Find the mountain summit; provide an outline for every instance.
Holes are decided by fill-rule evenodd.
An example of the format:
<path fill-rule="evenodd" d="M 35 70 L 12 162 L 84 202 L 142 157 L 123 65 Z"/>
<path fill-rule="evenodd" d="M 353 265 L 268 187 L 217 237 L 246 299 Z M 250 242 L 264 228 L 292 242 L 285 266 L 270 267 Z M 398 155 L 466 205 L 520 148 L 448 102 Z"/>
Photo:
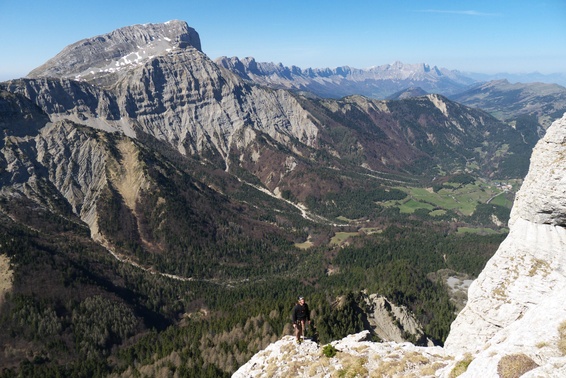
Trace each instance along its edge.
<path fill-rule="evenodd" d="M 60 77 L 91 81 L 122 71 L 127 68 L 141 65 L 153 57 L 165 54 L 170 51 L 192 47 L 200 51 L 201 47 L 199 35 L 194 29 L 189 27 L 185 21 L 172 20 L 168 22 L 157 24 L 141 24 L 121 28 L 106 34 L 82 40 L 68 46 L 53 58 L 41 66 L 33 70 L 27 76 L 31 78 L 46 77 Z"/>

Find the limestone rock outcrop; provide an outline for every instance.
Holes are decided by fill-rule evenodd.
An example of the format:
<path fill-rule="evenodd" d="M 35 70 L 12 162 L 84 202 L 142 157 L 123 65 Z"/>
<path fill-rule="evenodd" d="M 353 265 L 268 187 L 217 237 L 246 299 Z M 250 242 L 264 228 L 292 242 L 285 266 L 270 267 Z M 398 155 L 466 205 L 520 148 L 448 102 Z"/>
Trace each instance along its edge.
<path fill-rule="evenodd" d="M 323 354 L 323 348 L 311 341 L 307 340 L 301 344 L 297 344 L 293 336 L 286 336 L 261 351 L 232 375 L 233 378 L 272 377 L 327 377 L 340 376 L 363 377 L 394 377 L 398 378 L 410 376 L 421 377 L 432 377 L 438 371 L 444 371 L 451 361 L 452 357 L 446 354 L 441 347 L 417 347 L 410 343 L 398 343 L 392 342 L 378 343 L 367 341 L 369 334 L 368 330 L 328 344 L 327 348 L 336 352 L 334 356 L 327 356 Z"/>
<path fill-rule="evenodd" d="M 384 297 L 376 294 L 371 294 L 365 299 L 368 310 L 367 313 L 367 319 L 369 324 L 380 339 L 386 341 L 405 342 L 409 337 L 416 341 L 420 341 L 424 336 L 424 332 L 421 326 L 410 311 L 404 306 L 397 306 Z"/>
<path fill-rule="evenodd" d="M 557 349 L 560 327 L 566 320 L 566 234 L 565 223 L 566 209 L 566 116 L 554 122 L 543 139 L 539 141 L 532 154 L 529 172 L 517 196 L 510 218 L 510 233 L 476 280 L 470 286 L 467 304 L 453 324 L 445 345 L 446 349 L 453 353 L 471 353 L 477 356 L 470 366 L 469 371 L 470 376 L 488 371 L 495 372 L 497 363 L 503 356 L 512 353 L 523 353 L 542 366 L 558 363 L 566 364 L 566 359 Z"/>

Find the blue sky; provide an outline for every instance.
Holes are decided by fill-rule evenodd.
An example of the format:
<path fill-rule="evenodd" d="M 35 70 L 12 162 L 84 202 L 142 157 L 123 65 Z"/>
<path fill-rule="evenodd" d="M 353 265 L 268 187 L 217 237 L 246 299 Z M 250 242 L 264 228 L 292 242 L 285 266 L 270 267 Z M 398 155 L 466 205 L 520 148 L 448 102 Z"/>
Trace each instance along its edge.
<path fill-rule="evenodd" d="M 508 72 L 513 73 L 539 72 L 544 73 L 566 72 L 566 0 L 477 0 L 469 1 L 447 0 L 344 0 L 293 0 L 289 1 L 257 0 L 178 0 L 141 1 L 102 0 L 88 1 L 0 0 L 0 80 L 21 77 L 56 54 L 66 46 L 81 39 L 106 33 L 123 26 L 144 23 L 157 23 L 175 19 L 184 20 L 200 34 L 203 51 L 212 59 L 222 56 L 255 57 L 257 61 L 316 68 L 346 66 L 364 68 L 400 61 L 406 63 L 425 63 L 456 70 L 486 73 Z"/>

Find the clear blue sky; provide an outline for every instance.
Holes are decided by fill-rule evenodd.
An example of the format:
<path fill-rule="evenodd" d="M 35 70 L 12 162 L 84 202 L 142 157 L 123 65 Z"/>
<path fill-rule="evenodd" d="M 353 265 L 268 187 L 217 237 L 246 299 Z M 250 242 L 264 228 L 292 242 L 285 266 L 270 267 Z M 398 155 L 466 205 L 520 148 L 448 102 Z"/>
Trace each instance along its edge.
<path fill-rule="evenodd" d="M 184 20 L 200 34 L 203 51 L 212 59 L 222 56 L 255 57 L 257 61 L 318 68 L 345 66 L 363 68 L 400 61 L 406 63 L 426 63 L 451 69 L 487 73 L 507 72 L 512 73 L 538 72 L 545 73 L 566 72 L 566 0 L 357 0 L 212 0 L 92 1 L 0 0 L 0 81 L 23 76 L 55 55 L 66 46 L 81 39 L 106 33 L 120 27 L 136 24 L 164 22 L 173 19 Z"/>

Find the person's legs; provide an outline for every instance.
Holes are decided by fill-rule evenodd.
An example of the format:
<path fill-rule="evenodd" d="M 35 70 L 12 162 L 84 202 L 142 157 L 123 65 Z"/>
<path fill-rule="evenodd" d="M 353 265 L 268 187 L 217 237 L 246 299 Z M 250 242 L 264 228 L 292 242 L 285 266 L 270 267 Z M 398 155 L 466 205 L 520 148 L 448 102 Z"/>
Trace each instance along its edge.
<path fill-rule="evenodd" d="M 303 332 L 303 321 L 297 321 L 295 331 L 295 335 L 298 343 L 299 342 L 301 341 L 301 336 Z"/>

